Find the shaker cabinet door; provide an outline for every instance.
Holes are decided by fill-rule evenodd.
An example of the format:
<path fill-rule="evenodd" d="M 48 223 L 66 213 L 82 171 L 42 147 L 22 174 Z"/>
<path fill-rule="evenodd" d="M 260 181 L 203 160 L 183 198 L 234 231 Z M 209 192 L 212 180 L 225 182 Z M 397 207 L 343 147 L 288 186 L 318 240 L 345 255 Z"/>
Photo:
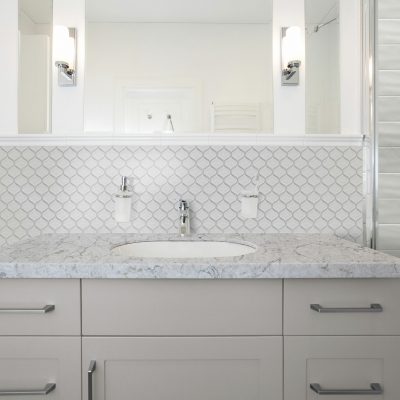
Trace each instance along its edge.
<path fill-rule="evenodd" d="M 285 400 L 316 400 L 320 399 L 341 400 L 360 400 L 365 398 L 369 400 L 400 400 L 400 381 L 399 377 L 400 355 L 400 337 L 389 336 L 383 337 L 346 337 L 342 336 L 308 337 L 293 337 L 285 337 L 285 358 L 284 362 Z"/>
<path fill-rule="evenodd" d="M 81 400 L 81 341 L 79 337 L 0 337 L 0 399 L 5 400 L 25 400 L 29 399 L 36 400 Z"/>
<path fill-rule="evenodd" d="M 214 337 L 202 338 L 198 337 L 162 338 L 102 338 L 84 337 L 83 342 L 83 400 L 90 400 L 219 400 L 282 400 L 282 337 L 256 337 L 252 338 L 238 337 Z"/>

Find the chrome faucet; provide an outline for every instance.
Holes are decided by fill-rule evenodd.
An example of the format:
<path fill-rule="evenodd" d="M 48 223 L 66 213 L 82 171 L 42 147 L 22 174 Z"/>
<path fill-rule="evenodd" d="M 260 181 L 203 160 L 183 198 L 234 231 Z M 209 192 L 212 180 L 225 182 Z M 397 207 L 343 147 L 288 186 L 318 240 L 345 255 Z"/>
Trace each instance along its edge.
<path fill-rule="evenodd" d="M 188 202 L 184 200 L 180 200 L 179 205 L 180 216 L 179 225 L 179 233 L 181 237 L 189 236 L 190 234 L 190 218 L 189 207 Z"/>

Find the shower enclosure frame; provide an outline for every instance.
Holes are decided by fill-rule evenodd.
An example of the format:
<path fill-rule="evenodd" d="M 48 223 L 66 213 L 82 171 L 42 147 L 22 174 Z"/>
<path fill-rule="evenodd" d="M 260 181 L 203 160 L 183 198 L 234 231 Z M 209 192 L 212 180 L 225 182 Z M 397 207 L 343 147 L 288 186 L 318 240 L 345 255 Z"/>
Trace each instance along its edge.
<path fill-rule="evenodd" d="M 363 156 L 364 164 L 363 179 L 364 193 L 363 216 L 363 244 L 374 249 L 377 249 L 378 223 L 378 179 L 379 167 L 378 138 L 376 120 L 376 71 L 377 67 L 376 58 L 376 41 L 377 37 L 376 32 L 376 20 L 377 0 L 361 0 L 362 55 L 362 119 L 361 123 L 364 141 L 363 142 Z"/>

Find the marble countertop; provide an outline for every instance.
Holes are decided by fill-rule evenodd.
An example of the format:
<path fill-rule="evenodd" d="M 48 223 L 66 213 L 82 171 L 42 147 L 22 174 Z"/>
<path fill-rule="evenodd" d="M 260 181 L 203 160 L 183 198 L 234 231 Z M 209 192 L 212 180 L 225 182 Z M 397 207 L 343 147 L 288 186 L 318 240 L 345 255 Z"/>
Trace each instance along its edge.
<path fill-rule="evenodd" d="M 304 278 L 400 278 L 400 259 L 380 253 L 334 236 L 314 234 L 268 234 L 196 235 L 183 239 L 173 235 L 100 234 L 80 234 L 78 235 L 45 235 L 23 241 L 0 250 L 0 278 L 101 278 L 170 279 L 223 279 Z M 112 254 L 112 248 L 127 243 L 152 240 L 213 240 L 255 244 L 257 248 L 254 253 L 238 257 L 191 259 L 140 259 Z"/>

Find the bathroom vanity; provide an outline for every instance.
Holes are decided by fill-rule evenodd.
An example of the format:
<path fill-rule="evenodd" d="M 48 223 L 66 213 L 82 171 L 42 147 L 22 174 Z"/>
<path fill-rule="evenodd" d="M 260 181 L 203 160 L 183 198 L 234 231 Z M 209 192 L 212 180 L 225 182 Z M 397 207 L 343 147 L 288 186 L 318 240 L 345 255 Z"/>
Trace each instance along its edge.
<path fill-rule="evenodd" d="M 320 232 L 329 232 L 399 254 L 399 194 L 400 154 L 389 148 L 378 151 L 386 162 L 377 162 L 378 144 L 399 149 L 398 135 L 400 92 L 393 73 L 393 54 L 400 53 L 395 33 L 400 32 L 392 0 L 379 0 L 385 34 L 375 39 L 375 0 L 52 0 L 30 1 L 2 0 L 0 10 L 2 72 L 0 80 L 0 241 L 7 243 L 44 233 L 50 233 L 0 250 L 0 397 L 12 399 L 89 400 L 315 400 L 325 396 L 334 399 L 400 400 L 400 260 Z M 196 235 L 180 239 L 173 235 L 135 235 L 109 232 L 177 232 L 176 201 L 182 194 L 193 206 L 193 232 L 311 232 L 315 234 Z M 181 201 L 179 222 L 181 235 L 190 235 L 188 203 Z M 375 48 L 381 53 L 383 90 L 374 90 Z M 379 197 L 375 172 L 378 164 L 383 174 Z M 373 139 L 377 127 L 382 130 L 382 140 Z M 376 213 L 377 199 L 386 212 Z M 126 175 L 116 194 L 116 181 Z M 118 205 L 113 216 L 113 194 Z M 75 235 L 59 232 L 83 232 Z"/>
<path fill-rule="evenodd" d="M 398 369 L 400 362 L 400 279 L 400 265 L 397 259 L 330 235 L 271 235 L 195 236 L 182 241 L 221 241 L 253 247 L 254 252 L 237 257 L 182 259 L 137 258 L 114 253 L 111 249 L 124 244 L 154 240 L 175 242 L 179 239 L 170 235 L 51 235 L 25 241 L 4 250 L 0 258 L 0 391 L 27 393 L 49 398 L 78 400 L 129 399 L 166 399 L 309 400 L 336 394 L 341 399 L 369 398 L 397 400 L 400 392 Z"/>

